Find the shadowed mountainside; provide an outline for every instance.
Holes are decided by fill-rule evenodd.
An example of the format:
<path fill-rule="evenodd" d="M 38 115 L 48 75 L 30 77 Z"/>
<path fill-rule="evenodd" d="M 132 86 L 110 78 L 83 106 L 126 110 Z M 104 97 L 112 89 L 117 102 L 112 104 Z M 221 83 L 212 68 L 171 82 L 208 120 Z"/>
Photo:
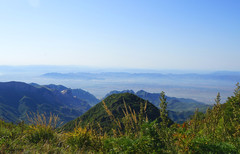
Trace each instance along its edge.
<path fill-rule="evenodd" d="M 71 94 L 67 93 L 64 94 L 44 87 L 38 87 L 34 86 L 21 82 L 0 82 L 0 118 L 6 121 L 14 122 L 18 122 L 22 120 L 27 121 L 26 113 L 35 113 L 37 112 L 42 113 L 47 112 L 45 113 L 50 113 L 58 115 L 63 123 L 71 120 L 79 116 L 88 110 L 91 106 L 85 101 L 73 97 Z"/>
<path fill-rule="evenodd" d="M 88 92 L 84 90 L 80 89 L 71 89 L 66 87 L 62 85 L 48 84 L 50 85 L 39 85 L 35 83 L 31 83 L 31 85 L 33 85 L 37 87 L 44 87 L 54 90 L 58 90 L 56 91 L 62 92 L 62 91 L 70 89 L 73 96 L 80 99 L 85 101 L 92 106 L 93 106 L 99 102 L 100 100 L 95 97 L 95 96 Z"/>

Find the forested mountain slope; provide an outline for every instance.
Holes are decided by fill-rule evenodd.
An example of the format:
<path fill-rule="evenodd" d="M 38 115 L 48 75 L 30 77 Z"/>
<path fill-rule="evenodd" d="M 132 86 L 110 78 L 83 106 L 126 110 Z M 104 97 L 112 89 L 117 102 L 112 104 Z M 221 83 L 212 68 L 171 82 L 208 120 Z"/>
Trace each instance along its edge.
<path fill-rule="evenodd" d="M 91 106 L 87 102 L 74 97 L 68 93 L 63 94 L 63 93 L 49 89 L 50 88 L 32 86 L 32 85 L 21 82 L 0 82 L 0 116 L 3 120 L 11 122 L 18 122 L 22 120 L 27 121 L 27 118 L 26 114 L 30 112 L 33 113 L 50 113 L 58 115 L 62 121 L 64 123 L 73 119 L 79 116 L 88 110 Z"/>

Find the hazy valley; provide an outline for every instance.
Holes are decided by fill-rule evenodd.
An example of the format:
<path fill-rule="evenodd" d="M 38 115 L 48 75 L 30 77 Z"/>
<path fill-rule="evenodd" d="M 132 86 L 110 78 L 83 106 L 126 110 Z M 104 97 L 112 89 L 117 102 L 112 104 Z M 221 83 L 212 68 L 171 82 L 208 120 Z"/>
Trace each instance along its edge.
<path fill-rule="evenodd" d="M 163 73 L 159 71 L 139 70 L 127 70 L 121 69 L 117 72 L 110 69 L 103 70 L 99 69 L 68 66 L 24 66 L 0 66 L 0 77 L 1 81 L 20 81 L 28 83 L 36 82 L 42 85 L 51 84 L 64 85 L 69 88 L 76 89 L 81 88 L 91 93 L 99 99 L 101 99 L 109 92 L 113 90 L 123 91 L 122 90 L 130 89 L 135 91 L 144 90 L 153 93 L 159 93 L 164 90 L 168 96 L 182 98 L 190 98 L 208 104 L 213 104 L 217 93 L 220 92 L 224 102 L 233 92 L 232 88 L 238 81 L 240 77 L 240 73 L 238 72 L 223 71 L 219 72 L 203 72 L 195 73 L 183 71 L 162 71 Z M 56 72 L 58 73 L 51 73 Z"/>

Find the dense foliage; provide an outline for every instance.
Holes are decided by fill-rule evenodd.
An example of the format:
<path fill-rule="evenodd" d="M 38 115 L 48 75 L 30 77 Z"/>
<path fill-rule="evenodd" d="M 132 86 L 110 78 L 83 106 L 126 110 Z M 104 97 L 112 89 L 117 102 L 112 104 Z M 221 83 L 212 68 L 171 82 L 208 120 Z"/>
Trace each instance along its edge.
<path fill-rule="evenodd" d="M 1 153 L 19 153 L 23 152 L 26 153 L 30 152 L 35 153 L 118 153 L 240 153 L 240 87 L 238 83 L 233 96 L 228 98 L 225 104 L 220 104 L 220 94 L 217 95 L 216 99 L 216 103 L 213 108 L 207 110 L 205 114 L 202 113 L 197 110 L 191 120 L 188 121 L 182 124 L 174 124 L 170 126 L 169 122 L 166 118 L 167 114 L 165 108 L 167 104 L 164 93 L 162 93 L 161 102 L 161 111 L 158 111 L 162 121 L 154 121 L 150 122 L 144 115 L 146 110 L 144 105 L 141 106 L 139 114 L 134 114 L 134 111 L 131 112 L 126 102 L 123 109 L 124 117 L 119 119 L 113 115 L 107 104 L 103 102 L 102 105 L 105 111 L 115 124 L 112 128 L 114 134 L 108 134 L 103 131 L 97 131 L 92 128 L 80 127 L 76 127 L 73 131 L 69 132 L 60 131 L 55 129 L 55 124 L 58 118 L 54 115 L 49 119 L 41 115 L 36 115 L 33 119 L 34 125 L 27 125 L 23 123 L 16 125 L 0 121 L 0 145 Z M 123 125 L 124 131 L 120 130 Z M 122 125 L 118 125 L 120 121 Z"/>

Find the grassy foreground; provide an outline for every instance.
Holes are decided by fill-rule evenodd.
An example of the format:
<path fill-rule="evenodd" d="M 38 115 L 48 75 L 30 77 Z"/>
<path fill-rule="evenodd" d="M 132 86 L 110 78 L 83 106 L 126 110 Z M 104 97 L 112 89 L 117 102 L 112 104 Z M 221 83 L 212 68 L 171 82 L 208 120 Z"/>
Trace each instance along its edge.
<path fill-rule="evenodd" d="M 112 134 L 101 131 L 101 124 L 99 124 L 99 128 L 97 131 L 89 127 L 85 128 L 77 127 L 72 132 L 66 132 L 56 129 L 58 117 L 54 115 L 47 117 L 38 114 L 31 116 L 32 125 L 29 125 L 22 123 L 16 125 L 0 121 L 0 153 L 240 153 L 240 87 L 238 83 L 233 96 L 228 98 L 227 102 L 224 104 L 220 104 L 220 95 L 217 96 L 216 103 L 212 109 L 208 109 L 205 115 L 196 110 L 196 112 L 192 119 L 181 125 L 177 124 L 169 125 L 169 121 L 167 117 L 166 106 L 167 105 L 164 93 L 162 93 L 160 114 L 161 122 L 154 121 L 149 123 L 147 117 L 144 117 L 144 106 L 143 106 L 139 115 L 137 115 L 126 106 L 124 113 L 125 117 L 121 119 L 116 119 L 105 105 L 104 108 L 115 124 L 112 130 Z"/>

